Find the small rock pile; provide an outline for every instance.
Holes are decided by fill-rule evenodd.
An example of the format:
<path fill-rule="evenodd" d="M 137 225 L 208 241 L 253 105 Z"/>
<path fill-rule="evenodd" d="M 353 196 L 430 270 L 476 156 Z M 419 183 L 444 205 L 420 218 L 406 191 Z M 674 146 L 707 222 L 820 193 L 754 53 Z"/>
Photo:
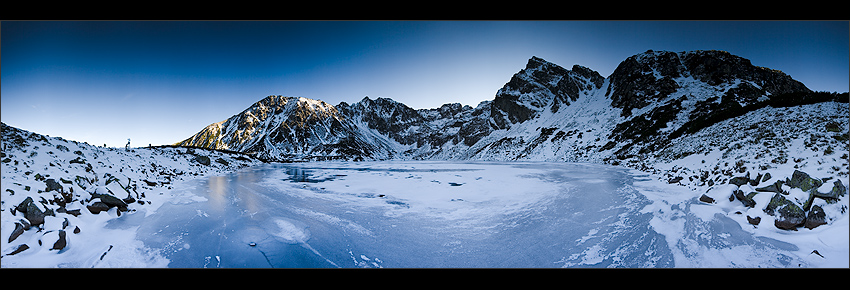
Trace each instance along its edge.
<path fill-rule="evenodd" d="M 749 174 L 745 176 L 735 177 L 729 180 L 729 184 L 738 186 L 729 198 L 730 201 L 739 200 L 745 207 L 754 208 L 758 203 L 753 199 L 757 194 L 772 193 L 772 197 L 762 210 L 766 214 L 775 217 L 774 226 L 780 229 L 789 230 L 796 230 L 800 227 L 811 229 L 827 223 L 826 215 L 822 207 L 814 203 L 817 199 L 821 199 L 828 203 L 834 203 L 847 193 L 847 187 L 839 180 L 834 181 L 832 189 L 826 193 L 819 191 L 820 187 L 828 182 L 828 179 L 824 180 L 812 177 L 800 170 L 795 170 L 790 178 L 779 180 L 745 193 L 743 185 L 757 186 L 762 181 L 768 181 L 771 177 L 769 173 L 764 175 L 760 174 L 754 178 L 750 178 Z M 807 198 L 801 199 L 789 196 L 792 191 L 797 189 L 801 190 Z M 703 194 L 698 200 L 708 203 L 714 203 L 714 199 Z M 762 220 L 758 217 L 755 218 L 748 216 L 748 222 L 756 226 Z"/>

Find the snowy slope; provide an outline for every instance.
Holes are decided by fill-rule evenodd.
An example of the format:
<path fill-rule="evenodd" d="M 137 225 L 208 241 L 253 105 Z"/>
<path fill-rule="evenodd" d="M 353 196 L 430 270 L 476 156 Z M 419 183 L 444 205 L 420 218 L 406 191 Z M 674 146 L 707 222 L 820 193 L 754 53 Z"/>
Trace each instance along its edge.
<path fill-rule="evenodd" d="M 40 267 L 132 267 L 139 266 L 125 263 L 149 256 L 134 240 L 131 232 L 110 229 L 106 226 L 109 221 L 129 212 L 152 214 L 165 202 L 178 202 L 186 197 L 174 196 L 171 190 L 172 185 L 182 180 L 212 175 L 217 175 L 263 163 L 249 156 L 202 149 L 172 148 L 105 148 L 55 137 L 50 137 L 15 128 L 2 124 L 2 191 L 0 214 L 2 234 L 2 267 Z"/>

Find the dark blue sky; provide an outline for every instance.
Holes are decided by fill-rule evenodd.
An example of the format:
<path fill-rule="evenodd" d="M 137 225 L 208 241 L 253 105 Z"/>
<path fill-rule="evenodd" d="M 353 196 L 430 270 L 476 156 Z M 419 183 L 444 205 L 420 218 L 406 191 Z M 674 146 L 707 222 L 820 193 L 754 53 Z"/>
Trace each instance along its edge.
<path fill-rule="evenodd" d="M 433 108 L 452 101 L 473 106 L 492 97 L 534 55 L 569 69 L 574 64 L 584 65 L 607 77 L 623 59 L 649 49 L 675 51 L 721 49 L 751 60 L 754 65 L 781 70 L 814 90 L 847 92 L 849 75 L 848 21 L 464 21 L 329 21 L 232 21 L 216 22 L 194 21 L 89 22 L 75 21 L 3 21 L 1 25 L 2 121 L 23 129 L 98 145 L 123 146 L 130 137 L 134 146 L 175 143 L 194 134 L 208 124 L 224 120 L 268 95 L 302 96 L 337 104 L 342 101 L 354 103 L 366 96 L 391 98 L 415 108 Z"/>

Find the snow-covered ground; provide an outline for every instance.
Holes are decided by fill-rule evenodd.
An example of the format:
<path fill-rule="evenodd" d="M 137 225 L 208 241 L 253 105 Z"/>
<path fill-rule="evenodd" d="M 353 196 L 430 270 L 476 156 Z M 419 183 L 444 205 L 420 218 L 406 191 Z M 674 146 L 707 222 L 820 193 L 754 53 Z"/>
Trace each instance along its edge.
<path fill-rule="evenodd" d="M 112 220 L 135 215 L 147 216 L 155 213 L 159 207 L 180 197 L 172 190 L 174 185 L 184 180 L 222 174 L 261 163 L 246 156 L 206 150 L 196 150 L 192 153 L 183 148 L 106 148 L 68 140 L 58 137 L 50 137 L 3 125 L 2 146 L 2 196 L 0 212 L 2 236 L 2 267 L 36 267 L 41 268 L 64 267 L 165 267 L 165 261 L 157 260 L 141 242 L 134 240 L 134 231 L 130 229 L 109 229 L 106 225 Z M 27 218 L 27 214 L 16 208 L 30 197 L 32 204 L 42 213 L 43 224 L 33 225 Z M 103 200 L 99 195 L 115 196 L 127 205 L 125 210 L 120 206 L 111 206 L 106 210 L 95 214 L 88 208 Z M 65 245 L 56 244 L 61 234 L 65 236 Z M 62 188 L 48 190 L 48 184 L 55 184 Z"/>
<path fill-rule="evenodd" d="M 48 137 L 4 126 L 2 166 L 2 256 L 0 264 L 3 268 L 178 267 L 586 267 L 848 267 L 848 198 L 846 194 L 835 202 L 815 201 L 827 214 L 828 223 L 812 229 L 781 230 L 773 225 L 775 217 L 762 211 L 772 195 L 761 193 L 754 197 L 757 207 L 746 207 L 738 199 L 727 199 L 737 187 L 717 173 L 710 176 L 718 182 L 712 185 L 687 180 L 689 174 L 708 167 L 736 152 L 732 149 L 718 152 L 709 150 L 665 162 L 656 161 L 657 173 L 591 163 L 430 161 L 331 162 L 267 164 L 236 154 L 180 148 L 104 148 L 53 137 Z M 741 185 L 745 192 L 792 176 L 794 170 L 802 170 L 818 178 L 831 178 L 818 191 L 829 192 L 836 179 L 848 184 L 844 170 L 832 170 L 832 166 L 846 166 L 845 146 L 830 154 L 817 154 L 760 170 L 749 169 L 752 175 L 770 172 L 772 176 L 756 186 Z M 26 224 L 27 214 L 16 208 L 29 197 L 44 215 L 42 224 L 14 233 L 17 224 Z M 95 215 L 88 207 L 107 199 L 106 193 L 127 201 L 126 211 L 116 206 Z M 812 151 L 813 144 L 788 144 L 788 159 L 804 157 L 789 150 Z M 802 198 L 801 190 L 786 187 L 790 197 Z M 686 176 L 680 184 L 665 181 L 676 174 Z M 699 201 L 703 194 L 714 199 L 712 203 Z M 752 225 L 747 218 L 761 218 L 759 225 Z M 52 180 L 62 188 L 51 191 Z M 64 235 L 65 245 L 56 242 Z"/>

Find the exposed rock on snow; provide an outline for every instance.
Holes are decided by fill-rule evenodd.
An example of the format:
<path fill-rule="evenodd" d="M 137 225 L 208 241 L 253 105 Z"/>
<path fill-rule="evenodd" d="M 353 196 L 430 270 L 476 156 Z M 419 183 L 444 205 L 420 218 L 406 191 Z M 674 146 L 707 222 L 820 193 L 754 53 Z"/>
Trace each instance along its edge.
<path fill-rule="evenodd" d="M 3 239 L 2 255 L 14 255 L 40 249 L 62 251 L 73 245 L 74 236 L 81 233 L 80 227 L 94 215 L 109 215 L 111 219 L 120 216 L 122 212 L 131 212 L 141 209 L 154 210 L 163 200 L 158 196 L 166 192 L 171 183 L 179 180 L 212 174 L 219 174 L 261 163 L 258 159 L 239 153 L 229 153 L 206 149 L 195 149 L 191 151 L 184 148 L 139 148 L 129 149 L 103 148 L 60 138 L 41 135 L 2 124 L 2 181 L 3 195 L 0 201 Z M 198 164 L 197 159 L 209 161 L 211 157 L 224 162 Z"/>
<path fill-rule="evenodd" d="M 2 124 L 2 254 L 13 255 L 41 250 L 65 251 L 74 247 L 75 236 L 88 234 L 81 221 L 94 217 L 118 217 L 123 213 L 156 208 L 174 181 L 236 170 L 266 161 L 352 160 L 510 160 L 589 162 L 622 166 L 650 173 L 660 181 L 693 189 L 693 198 L 715 207 L 733 206 L 741 223 L 757 226 L 763 221 L 784 230 L 814 229 L 846 216 L 850 153 L 850 110 L 848 94 L 814 92 L 782 72 L 753 65 L 749 60 L 719 51 L 665 52 L 649 51 L 625 59 L 608 78 L 577 64 L 569 70 L 535 56 L 498 91 L 493 100 L 482 102 L 475 107 L 452 103 L 432 109 L 415 109 L 387 98 L 365 98 L 353 104 L 341 103 L 336 106 L 303 97 L 268 96 L 227 120 L 210 125 L 175 146 L 125 149 L 107 148 L 41 135 Z"/>

